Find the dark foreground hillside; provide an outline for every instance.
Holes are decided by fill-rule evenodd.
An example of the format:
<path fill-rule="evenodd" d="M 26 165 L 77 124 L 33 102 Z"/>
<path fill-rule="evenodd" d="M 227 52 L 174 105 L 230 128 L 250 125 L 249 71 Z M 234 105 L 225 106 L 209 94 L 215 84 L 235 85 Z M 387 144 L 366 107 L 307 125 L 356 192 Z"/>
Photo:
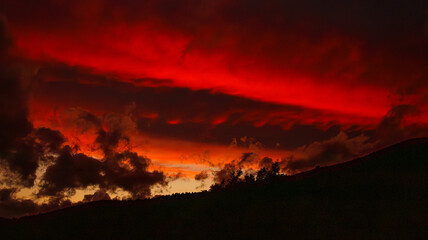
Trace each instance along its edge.
<path fill-rule="evenodd" d="M 61 210 L 46 214 L 13 220 L 0 219 L 2 239 L 427 239 L 428 235 L 428 138 L 411 140 L 395 145 L 362 158 L 347 163 L 319 169 L 290 177 L 281 177 L 267 183 L 242 186 L 220 192 L 178 195 L 148 200 L 121 202 L 109 201 L 97 202 Z"/>

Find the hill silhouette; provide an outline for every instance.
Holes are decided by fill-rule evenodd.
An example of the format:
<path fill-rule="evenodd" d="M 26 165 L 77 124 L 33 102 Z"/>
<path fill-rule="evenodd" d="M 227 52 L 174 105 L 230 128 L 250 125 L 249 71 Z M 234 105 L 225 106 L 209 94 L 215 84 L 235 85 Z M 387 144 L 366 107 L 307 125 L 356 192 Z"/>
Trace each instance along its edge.
<path fill-rule="evenodd" d="M 127 201 L 100 201 L 72 207 L 44 214 L 12 220 L 0 219 L 0 230 L 2 239 L 166 239 L 424 239 L 428 233 L 428 175 L 428 137 L 405 141 L 352 161 L 328 167 L 323 167 L 292 176 L 280 176 L 262 183 L 246 184 L 228 188 L 221 191 L 174 195 L 145 200 Z"/>

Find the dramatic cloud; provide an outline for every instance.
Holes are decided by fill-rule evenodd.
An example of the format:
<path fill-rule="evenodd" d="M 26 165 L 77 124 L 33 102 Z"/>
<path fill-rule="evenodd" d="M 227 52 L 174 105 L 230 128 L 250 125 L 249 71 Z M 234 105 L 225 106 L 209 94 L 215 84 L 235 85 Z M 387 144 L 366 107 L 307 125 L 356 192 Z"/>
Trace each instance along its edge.
<path fill-rule="evenodd" d="M 208 178 L 209 176 L 207 171 L 203 171 L 199 173 L 200 174 L 195 175 L 195 180 L 202 181 Z"/>
<path fill-rule="evenodd" d="M 94 148 L 101 150 L 104 155 L 103 159 L 96 159 L 78 151 L 80 146 L 69 146 L 66 137 L 59 131 L 44 127 L 34 128 L 29 117 L 28 101 L 30 92 L 26 77 L 33 78 L 31 74 L 27 75 L 28 67 L 21 60 L 13 58 L 9 53 L 13 47 L 8 38 L 5 25 L 0 21 L 1 47 L 0 88 L 2 92 L 0 100 L 0 155 L 2 188 L 6 185 L 16 187 L 0 189 L 0 215 L 8 217 L 17 216 L 69 206 L 71 202 L 63 197 L 70 197 L 79 189 L 84 189 L 90 186 L 97 186 L 101 189 L 92 196 L 88 196 L 84 200 L 108 199 L 107 195 L 101 193 L 106 190 L 114 192 L 118 189 L 129 192 L 133 198 L 142 198 L 150 196 L 152 186 L 156 184 L 167 185 L 166 178 L 162 171 L 149 171 L 148 168 L 151 164 L 151 160 L 130 150 L 128 132 L 137 126 L 129 116 L 133 109 L 133 105 L 125 109 L 124 115 L 110 114 L 106 115 L 101 119 L 90 113 L 79 109 L 74 110 L 75 117 L 73 121 L 83 131 L 96 130 L 97 136 L 94 141 Z M 20 187 L 34 187 L 40 188 L 36 196 L 51 196 L 49 203 L 40 205 L 29 199 L 17 199 L 16 194 Z M 36 181 L 36 171 L 43 166 L 47 167 L 41 174 L 40 184 L 35 185 Z M 125 142 L 126 149 L 119 148 L 121 142 Z"/>
<path fill-rule="evenodd" d="M 38 208 L 38 205 L 31 200 L 19 200 L 15 199 L 13 195 L 18 190 L 15 188 L 6 188 L 4 189 L 0 189 L 0 216 L 9 218 L 19 216 L 25 215 L 29 213 L 35 213 Z"/>
<path fill-rule="evenodd" d="M 0 216 L 8 218 L 15 218 L 19 217 L 33 214 L 37 214 L 59 209 L 72 206 L 71 201 L 60 198 L 53 198 L 48 202 L 39 204 L 34 201 L 30 199 L 21 199 L 16 197 L 16 192 L 19 191 L 15 188 L 5 188 L 0 190 Z"/>
<path fill-rule="evenodd" d="M 214 182 L 217 183 L 221 183 L 226 181 L 231 178 L 229 177 L 238 170 L 238 167 L 233 163 L 227 163 L 218 171 L 215 172 L 214 177 Z"/>
<path fill-rule="evenodd" d="M 15 179 L 9 179 L 4 181 L 8 183 L 13 182 L 24 186 L 31 187 L 34 183 L 36 170 L 42 153 L 46 151 L 54 151 L 57 146 L 55 142 L 55 134 L 44 128 L 38 129 L 34 129 L 32 124 L 28 118 L 28 87 L 26 82 L 28 77 L 26 71 L 29 71 L 26 66 L 10 55 L 10 53 L 13 49 L 13 45 L 9 38 L 5 23 L 0 18 L 0 50 L 2 54 L 0 58 L 1 63 L 0 70 L 0 155 L 0 160 L 2 172 L 9 170 Z"/>
<path fill-rule="evenodd" d="M 24 55 L 34 59 L 49 59 L 90 68 L 98 72 L 117 74 L 137 85 L 142 83 L 132 79 L 169 79 L 170 85 L 200 89 L 210 88 L 226 93 L 264 101 L 295 105 L 343 114 L 379 118 L 390 108 L 389 95 L 414 95 L 426 91 L 427 58 L 423 53 L 427 51 L 426 40 L 427 4 L 418 0 L 404 2 L 399 5 L 390 2 L 381 4 L 353 0 L 340 3 L 329 1 L 320 4 L 314 1 L 267 1 L 213 1 L 209 3 L 190 1 L 146 1 L 142 2 L 126 1 L 119 3 L 106 0 L 91 4 L 81 1 L 71 3 L 46 1 L 21 4 L 10 2 L 4 3 L 4 13 L 11 21 L 18 45 Z"/>
<path fill-rule="evenodd" d="M 89 194 L 84 196 L 83 202 L 88 202 L 104 200 L 111 200 L 111 199 L 108 193 L 104 190 L 102 190 L 100 189 L 93 194 Z"/>
<path fill-rule="evenodd" d="M 97 186 L 104 190 L 109 190 L 114 191 L 119 188 L 128 192 L 135 198 L 142 198 L 150 196 L 151 192 L 151 187 L 156 184 L 167 184 L 165 175 L 159 171 L 147 171 L 152 161 L 129 150 L 129 138 L 127 135 L 127 130 L 134 125 L 127 110 L 125 115 L 110 114 L 101 119 L 90 113 L 83 110 L 76 109 L 77 112 L 75 121 L 88 130 L 87 126 L 93 126 L 97 133 L 94 143 L 94 149 L 100 149 L 103 154 L 103 159 L 97 159 L 78 152 L 68 145 L 63 147 L 53 164 L 48 167 L 42 178 L 42 185 L 39 194 L 51 196 L 67 194 L 72 195 L 76 189 L 84 189 L 90 186 Z M 124 141 L 125 149 L 120 149 L 120 141 Z M 81 121 L 88 121 L 86 124 Z"/>
<path fill-rule="evenodd" d="M 33 113 L 35 119 L 43 119 L 49 109 L 53 115 L 63 109 L 79 106 L 97 113 L 107 113 L 111 111 L 121 111 L 124 105 L 135 103 L 134 116 L 137 122 L 138 130 L 147 134 L 163 137 L 182 139 L 198 142 L 228 144 L 234 138 L 239 138 L 245 136 L 253 137 L 268 147 L 275 148 L 292 149 L 315 141 L 319 141 L 333 137 L 339 132 L 341 124 L 348 127 L 355 124 L 356 118 L 339 116 L 314 110 L 293 106 L 264 103 L 244 98 L 217 93 L 206 90 L 193 91 L 185 88 L 157 87 L 136 87 L 129 84 L 113 82 L 112 79 L 106 78 L 91 74 L 84 70 L 62 66 L 41 68 L 38 73 L 39 84 L 34 90 L 32 103 L 34 107 Z M 375 125 L 376 121 L 364 119 L 359 119 L 358 123 L 366 126 Z M 78 124 L 100 125 L 92 121 L 82 121 Z M 57 72 L 67 72 L 68 78 Z M 83 120 L 88 117 L 83 115 L 78 117 Z M 83 114 L 76 112 L 68 115 Z M 54 103 L 49 99 L 55 99 Z M 103 103 L 100 107 L 99 101 Z"/>
<path fill-rule="evenodd" d="M 367 141 L 370 139 L 366 136 L 362 135 L 356 137 L 350 138 L 342 131 L 338 135 L 331 139 L 320 142 L 315 142 L 299 150 L 301 150 L 308 157 L 295 159 L 292 157 L 289 159 L 284 159 L 281 164 L 285 165 L 283 170 L 293 173 L 299 172 L 313 168 L 316 166 L 324 166 L 351 160 L 360 154 L 364 153 L 373 148 L 374 144 Z"/>
<path fill-rule="evenodd" d="M 376 130 L 378 137 L 381 141 L 382 145 L 386 145 L 395 143 L 413 137 L 422 137 L 427 135 L 428 131 L 427 127 L 418 123 L 409 123 L 410 118 L 421 114 L 421 110 L 417 107 L 413 105 L 405 104 L 393 106 L 384 117 L 377 127 Z"/>
<path fill-rule="evenodd" d="M 273 161 L 272 158 L 266 157 L 264 157 L 259 163 L 259 167 L 261 168 L 265 167 L 263 168 L 270 168 L 268 167 L 272 166 Z"/>
<path fill-rule="evenodd" d="M 333 1 L 249 0 L 223 1 L 166 0 L 28 1 L 0 0 L 0 141 L 1 215 L 10 216 L 67 206 L 81 200 L 90 201 L 115 198 L 124 192 L 134 199 L 150 196 L 154 186 L 164 187 L 168 182 L 177 179 L 175 187 L 182 190 L 185 183 L 195 190 L 200 182 L 221 182 L 240 169 L 250 173 L 279 161 L 283 172 L 295 173 L 316 167 L 342 162 L 408 138 L 428 136 L 428 2 L 416 0 L 380 3 L 364 0 Z M 28 192 L 24 199 L 18 198 L 23 192 Z M 48 199 L 44 207 L 38 202 Z"/>
<path fill-rule="evenodd" d="M 71 147 L 67 146 L 63 148 L 63 149 L 53 165 L 49 166 L 43 176 L 43 183 L 42 188 L 39 194 L 46 195 L 56 195 L 61 192 L 67 190 L 72 191 L 76 188 L 84 188 L 91 185 L 95 185 L 102 181 L 101 170 L 101 162 L 95 159 L 89 157 L 81 153 L 77 154 L 73 154 Z"/>

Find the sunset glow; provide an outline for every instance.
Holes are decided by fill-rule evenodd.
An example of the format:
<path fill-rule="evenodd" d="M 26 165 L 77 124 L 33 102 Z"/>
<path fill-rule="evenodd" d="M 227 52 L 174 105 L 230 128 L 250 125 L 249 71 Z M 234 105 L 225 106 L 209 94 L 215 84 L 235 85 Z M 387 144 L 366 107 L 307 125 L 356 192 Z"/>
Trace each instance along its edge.
<path fill-rule="evenodd" d="M 1 109 L 2 125 L 0 159 L 5 169 L 1 171 L 2 187 L 16 187 L 20 199 L 42 199 L 78 202 L 102 188 L 112 198 L 143 198 L 161 194 L 205 190 L 216 181 L 216 174 L 228 163 L 251 172 L 262 167 L 264 158 L 280 162 L 282 173 L 291 174 L 352 159 L 393 143 L 410 138 L 428 136 L 428 28 L 426 8 L 413 6 L 410 18 L 407 9 L 349 1 L 349 12 L 328 1 L 319 6 L 315 3 L 284 1 L 66 1 L 44 0 L 40 1 L 0 1 L 2 72 Z M 20 160 L 19 149 L 27 149 L 30 160 Z M 340 145 L 343 152 L 329 152 L 332 145 Z M 69 181 L 59 179 L 62 173 L 69 177 Z M 43 164 L 45 172 L 39 172 Z M 19 180 L 7 180 L 11 176 Z M 312 3 L 318 7 L 308 8 Z"/>

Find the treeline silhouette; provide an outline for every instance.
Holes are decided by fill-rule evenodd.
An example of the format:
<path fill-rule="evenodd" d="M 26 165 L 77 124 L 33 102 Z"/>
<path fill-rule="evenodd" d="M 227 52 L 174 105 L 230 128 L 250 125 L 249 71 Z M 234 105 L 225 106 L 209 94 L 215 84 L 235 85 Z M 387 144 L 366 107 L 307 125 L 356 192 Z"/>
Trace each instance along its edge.
<path fill-rule="evenodd" d="M 229 174 L 226 179 L 224 179 L 219 183 L 215 183 L 210 186 L 210 192 L 217 192 L 226 190 L 230 190 L 238 187 L 242 187 L 254 185 L 267 184 L 279 180 L 279 177 L 283 177 L 287 175 L 280 174 L 280 166 L 279 162 L 272 163 L 270 168 L 264 167 L 257 171 L 256 174 L 248 173 L 241 177 L 244 173 L 241 168 L 236 170 L 232 170 Z"/>
<path fill-rule="evenodd" d="M 355 160 L 329 167 L 320 167 L 311 171 L 291 176 L 280 175 L 275 164 L 269 169 L 261 170 L 252 176 L 245 176 L 239 169 L 232 173 L 229 179 L 212 187 L 211 191 L 193 194 L 178 194 L 146 200 L 128 201 L 106 201 L 94 202 L 45 214 L 12 220 L 1 219 L 0 224 L 1 239 L 425 239 L 428 234 L 428 156 L 428 137 L 406 141 Z"/>

